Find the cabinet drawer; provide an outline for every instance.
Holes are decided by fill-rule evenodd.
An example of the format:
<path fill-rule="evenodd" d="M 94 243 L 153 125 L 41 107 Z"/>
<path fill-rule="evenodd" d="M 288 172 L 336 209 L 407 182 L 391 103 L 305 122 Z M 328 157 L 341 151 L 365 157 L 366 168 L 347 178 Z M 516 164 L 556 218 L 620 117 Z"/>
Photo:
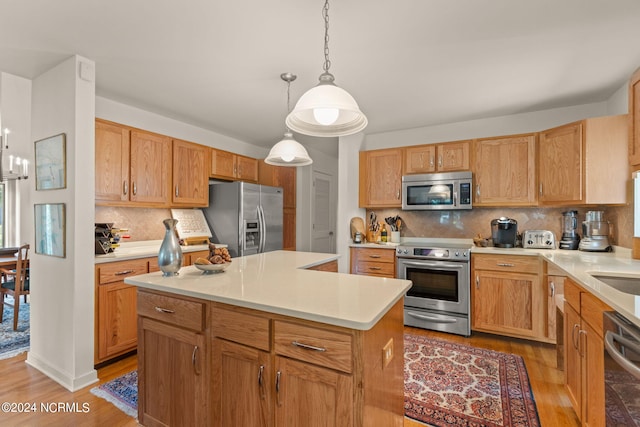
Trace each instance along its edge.
<path fill-rule="evenodd" d="M 352 372 L 352 335 L 306 326 L 298 325 L 282 321 L 274 321 L 274 341 L 276 354 L 282 355 L 303 361 L 338 370 L 348 373 Z"/>
<path fill-rule="evenodd" d="M 270 322 L 268 318 L 258 316 L 240 312 L 215 306 L 212 312 L 212 331 L 215 336 L 252 347 L 266 351 L 270 351 Z"/>
<path fill-rule="evenodd" d="M 395 265 L 391 264 L 378 262 L 359 261 L 355 264 L 353 274 L 377 275 L 394 278 L 395 273 Z"/>
<path fill-rule="evenodd" d="M 357 261 L 373 261 L 379 263 L 395 263 L 395 251 L 390 249 L 364 248 L 366 249 L 356 249 L 355 251 L 356 255 L 355 256 Z"/>
<path fill-rule="evenodd" d="M 148 273 L 148 263 L 146 259 L 140 259 L 138 260 L 134 260 L 118 262 L 99 264 L 96 266 L 98 271 L 98 283 L 103 284 L 123 281 L 126 277 Z"/>
<path fill-rule="evenodd" d="M 566 302 L 574 308 L 578 314 L 581 312 L 580 294 L 583 290 L 575 284 L 571 279 L 566 279 L 564 285 L 564 298 Z"/>
<path fill-rule="evenodd" d="M 528 256 L 524 255 L 520 256 L 514 255 L 494 255 L 474 254 L 473 257 L 474 268 L 477 269 L 499 271 L 513 271 L 538 274 L 540 273 L 541 262 L 537 256 Z"/>
<path fill-rule="evenodd" d="M 204 329 L 204 321 L 205 305 L 204 303 L 168 296 L 138 290 L 138 296 L 137 307 L 138 315 L 155 319 L 185 328 L 201 331 Z"/>
<path fill-rule="evenodd" d="M 581 316 L 593 329 L 602 339 L 603 336 L 603 315 L 604 311 L 609 311 L 613 309 L 593 295 L 587 292 L 583 292 L 581 295 L 581 300 L 580 304 L 581 308 Z"/>

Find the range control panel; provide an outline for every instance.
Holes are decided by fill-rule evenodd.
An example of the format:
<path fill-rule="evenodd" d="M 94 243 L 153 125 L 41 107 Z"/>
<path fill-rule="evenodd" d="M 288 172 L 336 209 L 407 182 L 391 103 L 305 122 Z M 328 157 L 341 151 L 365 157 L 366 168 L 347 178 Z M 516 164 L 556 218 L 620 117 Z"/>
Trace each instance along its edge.
<path fill-rule="evenodd" d="M 523 248 L 542 249 L 556 249 L 555 238 L 553 232 L 546 230 L 527 230 L 523 232 L 522 238 L 522 242 Z"/>

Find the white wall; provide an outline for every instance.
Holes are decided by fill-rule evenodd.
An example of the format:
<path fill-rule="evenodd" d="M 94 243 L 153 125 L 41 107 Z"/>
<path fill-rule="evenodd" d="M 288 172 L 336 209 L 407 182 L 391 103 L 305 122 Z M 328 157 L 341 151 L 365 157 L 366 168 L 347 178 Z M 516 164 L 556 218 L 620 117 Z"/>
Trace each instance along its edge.
<path fill-rule="evenodd" d="M 93 76 L 89 75 L 87 80 L 79 78 L 80 63 L 86 64 L 92 72 L 95 63 L 75 55 L 34 79 L 32 89 L 32 139 L 38 140 L 62 133 L 66 134 L 67 187 L 63 189 L 40 191 L 35 191 L 34 181 L 31 181 L 31 199 L 33 204 L 50 203 L 66 203 L 66 254 L 64 258 L 48 256 L 31 251 L 31 341 L 27 362 L 72 391 L 76 390 L 97 381 L 97 375 L 93 367 L 94 341 L 94 250 L 92 237 L 94 230 L 94 160 L 95 156 L 94 147 L 95 84 Z"/>
<path fill-rule="evenodd" d="M 4 184 L 12 190 L 5 193 L 14 196 L 7 199 L 6 210 L 14 214 L 5 216 L 6 236 L 5 247 L 16 246 L 32 240 L 33 230 L 32 224 L 33 218 L 33 210 L 30 204 L 30 188 L 33 184 L 33 143 L 31 137 L 31 80 L 5 73 L 0 73 L 0 129 L 8 128 L 11 132 L 9 136 L 9 150 L 5 151 L 3 156 L 5 168 L 8 168 L 8 155 L 11 154 L 30 161 L 30 180 L 8 181 Z M 11 217 L 15 218 L 15 222 L 10 221 Z"/>

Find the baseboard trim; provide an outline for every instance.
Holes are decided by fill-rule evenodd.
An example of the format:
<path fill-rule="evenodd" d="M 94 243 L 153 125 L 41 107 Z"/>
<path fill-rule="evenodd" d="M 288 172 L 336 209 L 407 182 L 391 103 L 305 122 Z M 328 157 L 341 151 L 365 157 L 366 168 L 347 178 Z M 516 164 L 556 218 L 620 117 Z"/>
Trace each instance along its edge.
<path fill-rule="evenodd" d="M 68 374 L 57 369 L 48 363 L 43 359 L 31 351 L 29 351 L 25 362 L 58 383 L 69 391 L 74 392 L 97 382 L 98 382 L 97 370 L 92 369 L 87 373 L 75 378 Z"/>

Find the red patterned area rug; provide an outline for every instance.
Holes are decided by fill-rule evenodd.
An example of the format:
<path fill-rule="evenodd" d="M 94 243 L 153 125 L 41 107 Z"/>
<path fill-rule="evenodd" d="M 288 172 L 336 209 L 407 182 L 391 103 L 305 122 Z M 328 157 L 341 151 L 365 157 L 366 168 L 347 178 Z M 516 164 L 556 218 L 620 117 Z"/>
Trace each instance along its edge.
<path fill-rule="evenodd" d="M 540 423 L 523 359 L 519 355 L 508 354 L 420 336 L 404 334 L 404 375 L 405 390 L 404 407 L 406 416 L 432 426 L 516 427 L 539 427 Z"/>

